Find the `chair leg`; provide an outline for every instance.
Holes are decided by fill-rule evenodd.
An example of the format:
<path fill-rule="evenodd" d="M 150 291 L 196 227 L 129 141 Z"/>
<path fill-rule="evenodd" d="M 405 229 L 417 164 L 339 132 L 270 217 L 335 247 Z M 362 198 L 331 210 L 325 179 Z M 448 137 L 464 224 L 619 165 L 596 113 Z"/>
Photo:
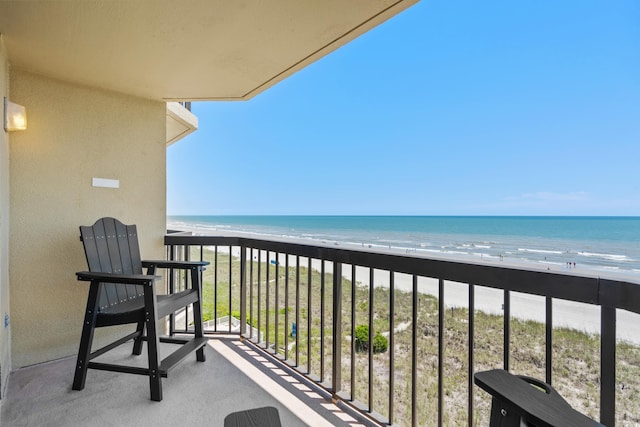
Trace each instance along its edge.
<path fill-rule="evenodd" d="M 157 305 L 157 298 L 154 284 L 152 281 L 149 285 L 145 286 L 144 293 L 146 315 L 145 316 L 145 322 L 147 330 L 147 340 L 148 362 L 151 401 L 161 401 L 163 398 L 162 392 L 161 375 L 159 371 L 160 364 L 159 345 L 159 337 L 157 331 L 157 314 L 155 309 Z"/>
<path fill-rule="evenodd" d="M 134 339 L 134 343 L 132 355 L 140 355 L 142 352 L 142 346 L 143 342 L 142 338 L 144 331 L 144 326 L 145 322 L 144 321 L 140 321 L 137 325 L 136 331 L 137 331 L 139 335 Z"/>
<path fill-rule="evenodd" d="M 198 268 L 192 268 L 191 271 L 192 287 L 197 289 L 198 296 L 197 300 L 193 303 L 195 338 L 201 338 L 204 336 L 203 329 L 201 302 L 202 293 L 201 278 L 202 269 Z M 196 351 L 196 360 L 200 362 L 205 362 L 204 346 Z"/>
<path fill-rule="evenodd" d="M 521 427 L 521 417 L 516 408 L 506 402 L 505 402 L 493 397 L 492 401 L 489 427 Z"/>
<path fill-rule="evenodd" d="M 74 390 L 82 390 L 85 385 L 86 378 L 92 343 L 97 317 L 97 301 L 100 284 L 92 281 L 89 292 L 80 343 L 75 370 L 74 378 L 72 388 Z"/>

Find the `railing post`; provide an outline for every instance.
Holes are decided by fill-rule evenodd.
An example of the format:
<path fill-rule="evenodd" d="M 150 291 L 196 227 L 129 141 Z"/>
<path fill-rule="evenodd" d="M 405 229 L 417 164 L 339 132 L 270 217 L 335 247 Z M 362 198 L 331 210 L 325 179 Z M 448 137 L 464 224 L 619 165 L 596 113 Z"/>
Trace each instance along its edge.
<path fill-rule="evenodd" d="M 615 388 L 616 360 L 616 309 L 611 307 L 601 306 L 601 362 L 600 415 L 600 422 L 608 426 L 615 426 L 615 396 L 616 392 Z"/>
<path fill-rule="evenodd" d="M 341 354 L 342 336 L 342 264 L 334 261 L 333 266 L 333 323 L 332 328 L 333 332 L 332 355 L 332 397 L 335 403 L 338 399 L 337 393 L 341 390 L 341 368 L 342 358 Z"/>
<path fill-rule="evenodd" d="M 240 249 L 240 333 L 241 337 L 246 337 L 247 323 L 246 309 L 247 303 L 247 297 L 246 274 L 246 256 L 247 254 L 245 246 L 241 246 Z"/>

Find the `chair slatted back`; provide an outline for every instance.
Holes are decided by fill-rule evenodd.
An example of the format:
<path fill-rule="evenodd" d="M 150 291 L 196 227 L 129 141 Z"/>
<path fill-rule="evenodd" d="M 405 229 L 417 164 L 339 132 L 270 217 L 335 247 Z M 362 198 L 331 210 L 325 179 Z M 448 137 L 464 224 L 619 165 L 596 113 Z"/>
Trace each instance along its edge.
<path fill-rule="evenodd" d="M 120 274 L 142 274 L 142 266 L 137 236 L 137 230 L 135 225 L 124 225 L 115 218 L 100 218 L 93 226 L 80 226 L 81 239 L 83 243 L 89 271 Z M 99 308 L 103 310 L 129 300 L 143 296 L 143 291 L 140 285 L 133 285 L 106 283 L 101 287 L 99 299 Z"/>

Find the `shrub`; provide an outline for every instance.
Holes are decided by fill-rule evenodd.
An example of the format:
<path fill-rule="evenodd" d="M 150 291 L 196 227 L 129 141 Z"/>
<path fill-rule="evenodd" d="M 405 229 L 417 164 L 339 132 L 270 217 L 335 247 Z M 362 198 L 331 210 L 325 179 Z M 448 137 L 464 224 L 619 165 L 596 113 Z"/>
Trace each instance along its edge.
<path fill-rule="evenodd" d="M 355 335 L 355 346 L 357 351 L 367 351 L 369 348 L 369 330 L 368 325 L 360 325 L 356 328 Z M 382 353 L 388 350 L 388 342 L 387 338 L 382 335 L 377 331 L 373 340 L 373 353 Z"/>
<path fill-rule="evenodd" d="M 377 332 L 374 338 L 373 343 L 373 349 L 374 353 L 381 353 L 386 352 L 386 351 L 388 347 L 388 339 L 384 336 Z"/>
<path fill-rule="evenodd" d="M 369 330 L 368 325 L 360 325 L 356 327 L 355 336 L 355 346 L 357 351 L 364 351 L 368 350 L 369 342 Z"/>

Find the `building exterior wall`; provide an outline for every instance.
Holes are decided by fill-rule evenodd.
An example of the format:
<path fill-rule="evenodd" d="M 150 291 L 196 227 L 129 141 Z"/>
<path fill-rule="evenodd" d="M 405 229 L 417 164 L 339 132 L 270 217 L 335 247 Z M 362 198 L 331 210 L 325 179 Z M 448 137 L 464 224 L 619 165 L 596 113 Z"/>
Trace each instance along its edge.
<path fill-rule="evenodd" d="M 9 304 L 9 141 L 10 135 L 1 127 L 0 132 L 0 398 L 4 397 L 11 368 L 11 349 L 10 345 L 11 329 L 10 324 L 5 326 L 5 317 L 10 315 Z M 0 102 L 6 97 L 10 98 L 8 90 L 9 86 L 9 74 L 6 50 L 0 33 Z"/>
<path fill-rule="evenodd" d="M 13 101 L 25 106 L 28 119 L 28 130 L 11 134 L 10 157 L 10 262 L 12 345 L 13 369 L 75 354 L 78 347 L 88 288 L 88 283 L 76 281 L 74 272 L 87 269 L 78 229 L 78 225 L 90 225 L 102 216 L 113 216 L 128 224 L 137 224 L 143 258 L 163 257 L 163 237 L 166 225 L 165 122 L 165 103 L 147 100 L 55 80 L 10 67 L 10 88 Z M 120 189 L 92 187 L 92 177 L 119 179 Z"/>

